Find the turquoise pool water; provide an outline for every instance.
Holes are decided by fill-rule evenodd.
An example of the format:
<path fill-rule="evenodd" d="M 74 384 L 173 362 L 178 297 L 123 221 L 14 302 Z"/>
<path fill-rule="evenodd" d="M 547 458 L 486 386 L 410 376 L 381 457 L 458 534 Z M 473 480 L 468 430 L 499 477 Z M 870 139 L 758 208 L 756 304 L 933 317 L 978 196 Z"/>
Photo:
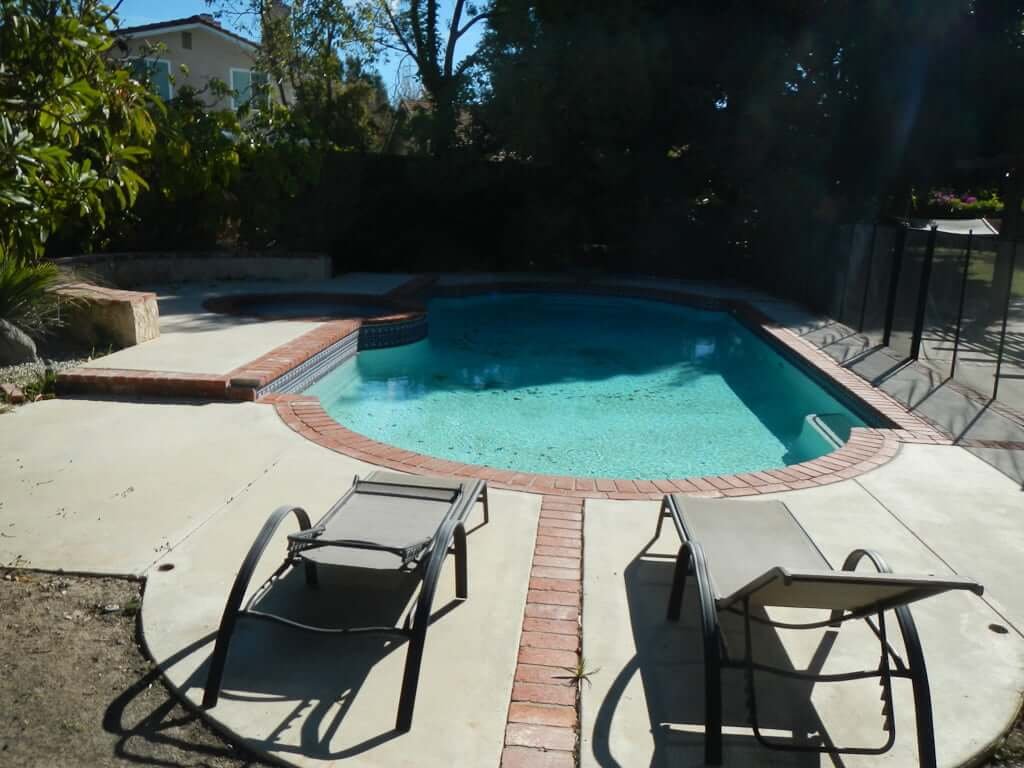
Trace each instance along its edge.
<path fill-rule="evenodd" d="M 510 294 L 471 298 L 434 300 L 429 305 L 429 337 L 421 342 L 396 348 L 359 352 L 309 389 L 333 418 L 356 432 L 405 449 L 462 462 L 528 472 L 577 476 L 657 479 L 754 471 L 808 460 L 834 448 L 806 427 L 809 414 L 829 414 L 837 433 L 864 422 L 828 392 L 729 315 L 641 300 L 550 294 Z"/>

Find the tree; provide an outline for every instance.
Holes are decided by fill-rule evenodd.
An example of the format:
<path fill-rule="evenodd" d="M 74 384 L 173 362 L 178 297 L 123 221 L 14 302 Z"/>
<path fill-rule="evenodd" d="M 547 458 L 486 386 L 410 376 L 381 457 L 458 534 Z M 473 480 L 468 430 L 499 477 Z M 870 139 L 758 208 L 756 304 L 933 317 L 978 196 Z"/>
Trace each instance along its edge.
<path fill-rule="evenodd" d="M 351 2 L 347 0 L 311 0 L 288 7 L 278 0 L 219 0 L 220 14 L 233 18 L 239 25 L 259 28 L 260 42 L 256 66 L 268 75 L 281 103 L 291 109 L 291 129 L 301 129 L 311 142 L 343 148 L 365 150 L 378 149 L 383 144 L 391 119 L 386 93 L 379 75 L 366 69 L 365 62 L 371 55 L 374 19 L 370 0 Z"/>
<path fill-rule="evenodd" d="M 456 47 L 470 29 L 494 15 L 490 5 L 480 5 L 464 0 L 455 0 L 450 18 L 443 23 L 440 0 L 404 0 L 394 8 L 392 0 L 378 0 L 384 23 L 382 27 L 385 34 L 379 42 L 382 46 L 408 56 L 415 62 L 421 83 L 432 107 L 430 139 L 431 152 L 438 156 L 446 154 L 454 142 L 459 116 L 459 106 L 465 99 L 470 70 L 478 61 L 474 53 L 456 62 Z"/>
<path fill-rule="evenodd" d="M 94 0 L 3 0 L 0 24 L 0 198 L 0 258 L 26 260 L 41 257 L 50 234 L 65 221 L 74 220 L 93 228 L 102 227 L 109 209 L 130 208 L 144 183 L 134 167 L 145 155 L 155 129 L 146 106 L 153 100 L 147 91 L 106 55 L 114 42 L 107 27 L 112 11 Z"/>

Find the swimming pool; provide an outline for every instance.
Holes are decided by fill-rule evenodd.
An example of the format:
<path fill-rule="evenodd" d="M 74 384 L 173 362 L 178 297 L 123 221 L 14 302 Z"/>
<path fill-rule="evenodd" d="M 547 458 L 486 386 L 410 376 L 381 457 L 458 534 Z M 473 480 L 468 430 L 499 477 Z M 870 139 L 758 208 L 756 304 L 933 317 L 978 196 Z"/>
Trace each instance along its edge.
<path fill-rule="evenodd" d="M 587 477 L 667 478 L 739 473 L 787 466 L 831 452 L 853 427 L 865 425 L 862 417 L 727 313 L 701 310 L 647 300 L 546 293 L 542 294 L 501 294 L 459 299 L 435 299 L 429 303 L 429 337 L 412 345 L 359 352 L 308 389 L 331 417 L 352 430 L 407 450 L 462 462 L 524 472 Z"/>

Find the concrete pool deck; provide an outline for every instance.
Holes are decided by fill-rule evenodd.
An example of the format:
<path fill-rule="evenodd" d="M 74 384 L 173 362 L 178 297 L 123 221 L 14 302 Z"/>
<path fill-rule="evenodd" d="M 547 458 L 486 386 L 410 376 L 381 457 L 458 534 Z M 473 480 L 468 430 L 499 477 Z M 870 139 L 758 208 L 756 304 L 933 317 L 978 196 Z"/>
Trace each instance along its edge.
<path fill-rule="evenodd" d="M 309 290 L 311 284 L 302 282 L 232 281 L 215 283 L 185 284 L 169 288 L 157 286 L 160 321 L 160 337 L 147 343 L 123 349 L 87 362 L 84 367 L 140 371 L 160 371 L 194 374 L 224 375 L 318 327 L 320 323 L 297 320 L 263 320 L 216 313 L 203 308 L 203 302 L 209 298 L 253 293 L 285 293 Z M 414 279 L 409 275 L 375 275 L 356 273 L 315 284 L 317 292 L 383 295 Z"/>
<path fill-rule="evenodd" d="M 174 689 L 195 703 L 198 678 L 231 579 L 265 515 L 281 503 L 301 504 L 316 518 L 368 464 L 307 441 L 283 423 L 270 405 L 64 399 L 27 405 L 0 418 L 0 565 L 144 576 L 147 580 L 142 617 L 144 640 Z M 349 756 L 359 765 L 563 766 L 572 764 L 572 751 L 543 723 L 506 729 L 541 499 L 537 493 L 495 491 L 494 524 L 470 535 L 470 600 L 439 615 L 429 635 L 415 728 L 406 736 L 389 735 L 404 649 L 361 648 L 342 662 L 337 642 L 311 643 L 269 627 L 249 630 L 223 702 L 208 716 L 252 749 L 292 764 L 312 765 Z M 1018 485 L 958 446 L 903 444 L 892 461 L 850 480 L 774 496 L 785 500 L 834 564 L 853 546 L 875 546 L 898 571 L 963 574 L 986 585 L 985 597 L 945 596 L 914 607 L 933 681 L 940 765 L 956 766 L 998 737 L 1015 714 L 1024 682 L 1024 599 L 1016 587 L 1024 534 L 1024 497 Z M 693 736 L 693 708 L 701 707 L 700 683 L 683 684 L 696 670 L 682 641 L 693 624 L 690 604 L 681 629 L 668 627 L 660 617 L 665 565 L 641 552 L 654 530 L 655 501 L 591 500 L 584 502 L 582 648 L 592 687 L 582 686 L 582 765 L 632 765 L 677 758 L 681 765 L 699 764 L 699 738 Z M 876 736 L 877 690 L 797 693 L 779 703 L 780 731 L 796 719 L 822 727 L 837 740 Z M 729 742 L 731 765 L 819 764 L 818 756 L 782 763 L 778 753 L 751 747 L 741 728 Z M 897 689 L 897 742 L 884 764 L 905 765 L 913 759 L 914 733 L 904 695 Z M 797 665 L 808 659 L 809 641 L 781 633 L 775 649 Z M 873 663 L 858 657 L 862 646 L 838 644 L 835 662 Z M 737 684 L 725 695 L 742 709 L 742 687 Z M 670 672 L 682 681 L 670 690 L 662 687 Z M 675 548 L 667 531 L 656 547 Z M 1011 631 L 998 635 L 988 625 L 1003 625 Z M 246 649 L 264 660 L 253 667 Z M 871 764 L 844 756 L 844 765 Z M 547 667 L 564 676 L 560 661 Z"/>

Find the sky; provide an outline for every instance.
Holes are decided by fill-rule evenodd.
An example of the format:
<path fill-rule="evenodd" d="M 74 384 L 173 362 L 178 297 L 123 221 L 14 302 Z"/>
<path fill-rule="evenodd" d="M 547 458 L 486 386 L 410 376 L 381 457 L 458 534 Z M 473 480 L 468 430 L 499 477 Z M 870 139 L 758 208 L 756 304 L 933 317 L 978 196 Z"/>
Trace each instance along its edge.
<path fill-rule="evenodd" d="M 211 7 L 203 0 L 123 0 L 118 12 L 122 26 L 135 26 L 211 12 Z M 400 67 L 398 54 L 390 53 L 387 59 L 380 59 L 375 66 L 382 76 L 389 92 L 394 95 L 403 74 L 407 77 L 415 74 L 415 67 L 407 62 Z M 474 50 L 479 40 L 484 27 L 484 22 L 480 22 L 467 32 L 460 42 L 456 50 L 458 60 Z M 243 29 L 225 19 L 223 23 L 226 28 L 253 39 L 258 39 L 258 30 Z M 442 0 L 441 4 L 442 12 L 448 12 L 452 4 L 450 0 Z"/>

